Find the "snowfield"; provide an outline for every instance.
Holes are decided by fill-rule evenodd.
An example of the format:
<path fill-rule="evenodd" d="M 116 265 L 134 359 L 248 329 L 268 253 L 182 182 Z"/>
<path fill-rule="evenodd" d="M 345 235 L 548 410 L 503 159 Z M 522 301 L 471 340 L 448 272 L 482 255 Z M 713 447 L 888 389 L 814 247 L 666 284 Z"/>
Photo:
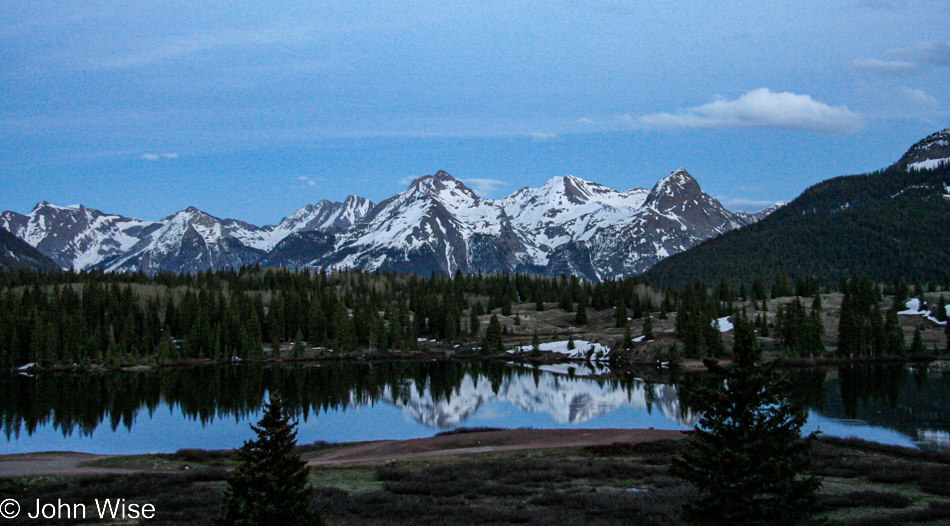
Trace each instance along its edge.
<path fill-rule="evenodd" d="M 905 302 L 906 310 L 896 313 L 899 315 L 918 315 L 925 316 L 930 321 L 938 325 L 945 326 L 948 322 L 940 321 L 931 315 L 930 311 L 921 309 L 921 303 L 918 298 L 914 298 Z M 947 305 L 945 308 L 948 315 L 950 315 L 950 305 Z"/>

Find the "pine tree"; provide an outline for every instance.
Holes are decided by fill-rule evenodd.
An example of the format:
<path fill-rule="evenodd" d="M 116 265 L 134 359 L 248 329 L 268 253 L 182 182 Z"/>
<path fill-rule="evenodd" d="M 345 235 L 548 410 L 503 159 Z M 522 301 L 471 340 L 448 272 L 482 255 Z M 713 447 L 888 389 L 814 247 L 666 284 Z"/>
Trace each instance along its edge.
<path fill-rule="evenodd" d="M 815 491 L 820 487 L 820 479 L 805 474 L 809 463 L 809 451 L 815 435 L 801 436 L 801 429 L 807 417 L 807 409 L 804 403 L 791 397 L 788 383 L 776 374 L 772 365 L 757 365 L 761 354 L 755 345 L 754 326 L 743 317 L 735 322 L 734 363 L 728 366 L 720 366 L 715 360 L 707 359 L 703 361 L 710 373 L 709 382 L 689 395 L 703 415 L 691 433 L 690 448 L 672 461 L 671 473 L 693 484 L 700 494 L 684 505 L 684 519 L 695 524 L 800 524 L 816 511 Z"/>
<path fill-rule="evenodd" d="M 504 352 L 503 331 L 497 315 L 493 314 L 486 329 L 482 345 L 482 352 L 485 353 L 492 351 L 500 352 Z"/>
<path fill-rule="evenodd" d="M 588 321 L 587 310 L 587 301 L 586 296 L 582 295 L 579 299 L 575 317 L 575 325 L 580 326 L 587 325 Z"/>
<path fill-rule="evenodd" d="M 626 307 L 623 300 L 620 300 L 617 304 L 615 308 L 615 327 L 620 328 L 627 327 L 628 324 Z"/>
<path fill-rule="evenodd" d="M 647 315 L 643 322 L 643 331 L 644 341 L 649 341 L 655 339 L 655 334 L 654 336 L 652 317 Z"/>
<path fill-rule="evenodd" d="M 257 426 L 250 426 L 257 435 L 257 440 L 246 441 L 237 454 L 240 465 L 230 474 L 222 515 L 215 521 L 218 526 L 260 526 L 283 525 L 291 526 L 322 525 L 323 521 L 310 505 L 312 490 L 307 481 L 308 471 L 306 464 L 295 451 L 297 422 L 291 423 L 288 416 L 284 413 L 279 396 L 273 395 L 266 406 L 264 415 Z"/>
<path fill-rule="evenodd" d="M 480 331 L 480 325 L 479 318 L 477 312 L 477 310 L 474 306 L 470 311 L 469 326 L 469 330 L 470 336 L 474 337 L 478 335 Z M 477 306 L 481 304 L 476 303 Z"/>
<path fill-rule="evenodd" d="M 910 355 L 917 357 L 922 356 L 926 353 L 926 349 L 922 339 L 921 333 L 919 327 L 915 329 L 911 346 L 910 351 Z"/>

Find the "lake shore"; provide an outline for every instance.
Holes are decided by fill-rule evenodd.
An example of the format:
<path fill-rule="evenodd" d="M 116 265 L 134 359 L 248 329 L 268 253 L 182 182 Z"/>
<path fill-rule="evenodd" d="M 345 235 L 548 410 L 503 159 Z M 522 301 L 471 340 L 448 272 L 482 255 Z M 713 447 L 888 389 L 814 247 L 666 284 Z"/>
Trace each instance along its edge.
<path fill-rule="evenodd" d="M 686 483 L 669 475 L 669 460 L 688 445 L 681 432 L 643 429 L 567 430 L 528 430 L 471 431 L 413 440 L 311 445 L 300 449 L 310 471 L 314 502 L 329 525 L 492 524 L 608 524 L 627 523 L 680 526 L 680 507 L 695 491 Z M 0 456 L 0 483 L 7 496 L 22 502 L 85 502 L 97 495 L 117 495 L 135 502 L 153 504 L 163 524 L 186 525 L 208 524 L 218 514 L 229 471 L 236 463 L 226 451 L 185 450 L 169 455 L 100 456 L 71 453 L 45 453 Z M 831 525 L 868 526 L 883 524 L 944 524 L 950 517 L 950 455 L 854 440 L 821 437 L 812 450 L 811 472 L 824 482 L 818 496 L 822 506 L 821 518 Z M 23 470 L 30 463 L 47 466 L 48 474 Z"/>
<path fill-rule="evenodd" d="M 303 454 L 310 467 L 394 461 L 423 457 L 444 456 L 510 451 L 603 445 L 618 443 L 632 444 L 684 437 L 681 431 L 646 429 L 513 429 L 451 433 L 416 439 L 327 444 L 325 450 L 308 451 Z M 0 455 L 0 478 L 49 475 L 70 476 L 86 474 L 144 472 L 166 472 L 176 469 L 184 470 L 189 465 L 187 461 L 168 464 L 153 462 L 155 470 L 140 462 L 145 458 L 176 455 L 101 455 L 73 452 L 41 452 L 20 454 Z"/>

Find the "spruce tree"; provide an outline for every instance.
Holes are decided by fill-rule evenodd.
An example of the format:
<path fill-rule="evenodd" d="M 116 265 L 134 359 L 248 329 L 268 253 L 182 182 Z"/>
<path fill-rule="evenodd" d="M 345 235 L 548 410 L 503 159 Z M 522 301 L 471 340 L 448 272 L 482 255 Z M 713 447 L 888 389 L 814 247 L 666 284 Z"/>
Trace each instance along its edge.
<path fill-rule="evenodd" d="M 578 302 L 575 318 L 575 325 L 580 326 L 587 325 L 588 321 L 587 310 L 587 300 L 585 296 L 581 296 Z"/>
<path fill-rule="evenodd" d="M 809 451 L 815 435 L 801 436 L 801 429 L 807 418 L 807 409 L 804 403 L 791 397 L 788 383 L 776 374 L 772 365 L 758 365 L 761 351 L 756 347 L 753 324 L 743 317 L 735 321 L 734 363 L 725 367 L 708 358 L 703 361 L 710 374 L 709 381 L 689 395 L 703 415 L 691 433 L 690 446 L 682 455 L 673 458 L 671 473 L 691 483 L 699 494 L 684 505 L 684 519 L 692 524 L 778 524 L 789 525 L 803 523 L 816 509 L 815 491 L 820 487 L 820 479 L 805 474 L 809 463 Z"/>
<path fill-rule="evenodd" d="M 236 454 L 240 463 L 229 477 L 222 515 L 214 522 L 220 526 L 260 526 L 283 525 L 289 526 L 322 525 L 322 519 L 311 507 L 312 489 L 308 483 L 308 469 L 296 451 L 296 422 L 291 423 L 288 416 L 284 413 L 279 396 L 273 395 L 266 406 L 264 415 L 257 426 L 251 425 L 252 430 L 257 434 L 257 439 L 246 441 Z"/>
<path fill-rule="evenodd" d="M 626 307 L 622 299 L 617 304 L 615 308 L 615 327 L 620 328 L 627 327 L 627 314 Z"/>
<path fill-rule="evenodd" d="M 921 333 L 919 327 L 915 329 L 911 346 L 910 351 L 910 355 L 917 357 L 922 356 L 926 353 L 926 349 L 922 339 Z"/>

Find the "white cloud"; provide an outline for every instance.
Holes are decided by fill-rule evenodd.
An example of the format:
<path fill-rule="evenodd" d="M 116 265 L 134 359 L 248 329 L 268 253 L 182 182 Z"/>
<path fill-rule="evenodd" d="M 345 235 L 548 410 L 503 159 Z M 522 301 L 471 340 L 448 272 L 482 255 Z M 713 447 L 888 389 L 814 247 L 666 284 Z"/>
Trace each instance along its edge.
<path fill-rule="evenodd" d="M 104 68 L 124 68 L 144 66 L 166 60 L 181 58 L 192 54 L 241 46 L 282 44 L 287 45 L 299 44 L 312 39 L 311 28 L 301 26 L 275 25 L 270 27 L 252 30 L 229 29 L 210 33 L 200 33 L 186 37 L 171 38 L 154 44 L 145 49 L 116 56 L 100 61 L 97 65 Z"/>
<path fill-rule="evenodd" d="M 950 41 L 926 41 L 920 42 L 915 46 L 907 48 L 898 48 L 888 51 L 887 55 L 900 58 L 915 60 L 924 63 L 928 65 L 937 67 L 950 65 Z"/>
<path fill-rule="evenodd" d="M 506 186 L 508 183 L 498 180 L 492 179 L 469 178 L 461 180 L 477 194 L 482 197 L 489 197 L 501 187 Z"/>
<path fill-rule="evenodd" d="M 169 153 L 157 154 L 150 153 L 142 154 L 140 157 L 141 160 L 152 161 L 158 161 L 164 159 L 178 159 L 179 155 L 173 151 Z"/>
<path fill-rule="evenodd" d="M 298 186 L 294 186 L 290 189 L 301 189 L 318 186 L 318 181 L 323 182 L 328 181 L 324 178 L 313 178 L 306 176 L 301 175 L 296 178 L 301 184 Z"/>
<path fill-rule="evenodd" d="M 830 133 L 853 132 L 862 127 L 862 117 L 845 106 L 832 107 L 814 100 L 809 96 L 786 92 L 776 93 L 764 87 L 746 93 L 735 100 L 720 99 L 710 103 L 686 109 L 674 114 L 660 113 L 642 116 L 635 121 L 638 126 L 645 128 L 764 128 L 793 129 Z"/>
<path fill-rule="evenodd" d="M 546 142 L 554 140 L 558 138 L 558 135 L 555 133 L 547 133 L 539 131 L 531 134 L 532 140 L 534 142 Z"/>
<path fill-rule="evenodd" d="M 937 99 L 923 90 L 911 88 L 904 88 L 903 93 L 909 101 L 919 106 L 937 106 L 939 103 Z"/>
<path fill-rule="evenodd" d="M 918 66 L 914 63 L 902 61 L 884 61 L 872 58 L 868 59 L 857 60 L 853 62 L 853 67 L 857 70 L 867 73 L 878 75 L 893 75 L 891 76 L 914 74 L 919 72 Z"/>

